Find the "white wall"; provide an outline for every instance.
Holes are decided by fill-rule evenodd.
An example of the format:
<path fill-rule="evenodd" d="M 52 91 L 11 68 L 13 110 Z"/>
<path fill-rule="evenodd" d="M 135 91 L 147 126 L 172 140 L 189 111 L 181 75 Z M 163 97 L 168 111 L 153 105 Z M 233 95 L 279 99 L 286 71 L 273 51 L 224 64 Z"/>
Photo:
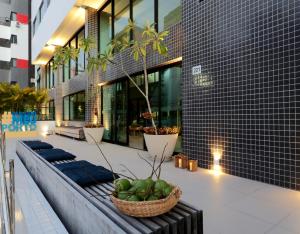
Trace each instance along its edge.
<path fill-rule="evenodd" d="M 11 44 L 11 57 L 13 58 L 24 59 L 28 60 L 29 53 L 28 50 L 28 25 L 23 24 L 19 24 L 19 27 L 16 27 L 17 22 L 13 21 L 11 23 L 11 34 L 17 35 L 17 44 Z"/>
<path fill-rule="evenodd" d="M 5 39 L 10 39 L 11 33 L 10 27 L 8 26 L 0 25 L 0 38 Z"/>
<path fill-rule="evenodd" d="M 31 3 L 31 17 L 32 23 L 39 9 L 40 3 L 41 5 L 42 0 L 32 0 Z"/>
<path fill-rule="evenodd" d="M 47 43 L 48 41 L 62 22 L 63 21 L 65 17 L 75 4 L 77 0 L 51 0 L 50 6 L 48 8 L 46 13 L 42 19 L 42 21 L 38 27 L 32 39 L 32 60 L 36 60 L 37 56 L 42 49 Z M 32 17 L 35 17 L 36 7 L 41 0 L 33 0 L 32 3 Z"/>
<path fill-rule="evenodd" d="M 0 61 L 10 61 L 11 59 L 11 49 L 9 48 L 4 47 L 0 47 Z"/>

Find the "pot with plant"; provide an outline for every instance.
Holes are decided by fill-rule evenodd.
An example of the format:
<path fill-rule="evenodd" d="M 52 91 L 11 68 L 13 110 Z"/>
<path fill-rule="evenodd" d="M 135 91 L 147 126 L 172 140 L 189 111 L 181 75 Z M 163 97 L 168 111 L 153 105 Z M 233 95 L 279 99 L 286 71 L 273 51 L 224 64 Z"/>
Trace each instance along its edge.
<path fill-rule="evenodd" d="M 113 183 L 115 188 L 110 197 L 115 206 L 124 214 L 135 217 L 154 217 L 165 213 L 171 210 L 178 202 L 182 193 L 179 187 L 168 182 L 162 179 L 161 178 L 162 165 L 166 158 L 164 152 L 166 149 L 166 144 L 163 148 L 162 154 L 159 158 L 155 156 L 152 162 L 148 160 L 138 153 L 139 157 L 146 162 L 151 169 L 151 174 L 145 179 L 138 178 L 127 166 L 121 164 L 134 178 L 118 173 L 115 173 L 108 159 L 104 154 L 99 144 L 91 137 L 95 142 L 102 156 L 108 165 L 115 179 Z M 123 177 L 117 179 L 115 175 L 121 176 Z"/>
<path fill-rule="evenodd" d="M 85 136 L 86 139 L 89 144 L 94 144 L 95 142 L 100 143 L 101 143 L 104 131 L 104 129 L 103 125 L 99 124 L 95 124 L 89 123 L 90 124 L 86 124 L 83 129 Z"/>
<path fill-rule="evenodd" d="M 154 114 L 152 111 L 149 89 L 148 62 L 147 64 L 149 55 L 153 55 L 155 53 L 162 56 L 168 56 L 168 49 L 164 42 L 169 33 L 168 31 L 157 32 L 153 24 L 146 23 L 145 28 L 137 27 L 134 21 L 129 20 L 127 25 L 122 32 L 122 36 L 115 37 L 109 44 L 104 53 L 98 53 L 96 49 L 92 38 L 83 39 L 80 45 L 81 49 L 88 55 L 87 59 L 88 63 L 87 68 L 90 73 L 94 74 L 100 71 L 102 71 L 101 75 L 105 74 L 108 65 L 113 66 L 120 70 L 130 81 L 137 89 L 143 97 L 146 103 L 147 108 L 146 117 L 151 121 L 151 135 L 149 131 L 147 131 L 144 136 L 148 150 L 152 159 L 156 156 L 166 156 L 168 160 L 173 153 L 178 134 L 175 130 L 175 128 L 171 131 L 165 127 L 158 129 L 157 124 L 153 118 Z M 139 85 L 124 65 L 124 60 L 127 60 L 130 59 L 142 66 L 143 74 L 143 85 Z M 73 49 L 69 46 L 68 50 L 76 50 L 73 52 L 64 53 L 61 49 L 56 51 L 55 57 L 58 58 L 53 60 L 58 61 L 63 64 L 74 56 L 78 56 L 78 49 Z M 165 155 L 160 154 L 163 150 L 165 142 L 168 148 L 164 153 Z"/>

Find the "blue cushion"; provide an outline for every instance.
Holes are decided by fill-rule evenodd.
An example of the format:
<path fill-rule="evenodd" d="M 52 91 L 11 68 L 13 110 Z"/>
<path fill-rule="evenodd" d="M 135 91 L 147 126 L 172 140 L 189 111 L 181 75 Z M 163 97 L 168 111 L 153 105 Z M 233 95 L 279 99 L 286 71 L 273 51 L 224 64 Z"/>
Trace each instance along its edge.
<path fill-rule="evenodd" d="M 38 141 L 24 141 L 24 143 L 28 145 L 31 149 L 35 150 L 46 149 L 50 149 L 54 147 L 50 144 L 44 142 Z"/>
<path fill-rule="evenodd" d="M 66 171 L 66 170 L 79 168 L 91 166 L 95 166 L 94 164 L 88 163 L 90 162 L 83 160 L 81 160 L 79 161 L 70 162 L 66 163 L 56 164 L 55 167 L 62 171 Z"/>
<path fill-rule="evenodd" d="M 83 187 L 85 186 L 106 182 L 110 182 L 114 180 L 113 173 L 105 168 L 101 166 L 97 166 L 86 161 L 76 161 L 78 162 L 73 162 L 60 164 L 56 165 L 55 166 L 62 171 L 62 172 L 76 183 Z M 115 177 L 118 178 L 117 174 Z M 70 165 L 65 165 L 68 164 Z"/>
<path fill-rule="evenodd" d="M 46 160 L 50 162 L 56 161 L 67 160 L 72 160 L 76 158 L 74 155 L 61 149 L 42 149 L 37 152 L 37 153 Z"/>

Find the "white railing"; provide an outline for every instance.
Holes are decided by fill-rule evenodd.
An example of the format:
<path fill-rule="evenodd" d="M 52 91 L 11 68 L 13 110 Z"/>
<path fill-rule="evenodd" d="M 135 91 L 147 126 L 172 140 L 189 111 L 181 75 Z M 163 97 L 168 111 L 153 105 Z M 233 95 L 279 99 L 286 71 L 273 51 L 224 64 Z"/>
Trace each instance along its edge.
<path fill-rule="evenodd" d="M 15 234 L 15 191 L 14 164 L 14 160 L 9 160 L 9 169 L 10 170 L 6 171 L 6 141 L 5 132 L 2 132 L 2 124 L 0 121 L 0 154 L 1 158 L 0 169 L 0 194 L 1 198 L 0 203 L 0 217 L 1 221 L 0 226 L 1 233 L 6 234 Z M 9 186 L 6 184 L 9 183 Z"/>

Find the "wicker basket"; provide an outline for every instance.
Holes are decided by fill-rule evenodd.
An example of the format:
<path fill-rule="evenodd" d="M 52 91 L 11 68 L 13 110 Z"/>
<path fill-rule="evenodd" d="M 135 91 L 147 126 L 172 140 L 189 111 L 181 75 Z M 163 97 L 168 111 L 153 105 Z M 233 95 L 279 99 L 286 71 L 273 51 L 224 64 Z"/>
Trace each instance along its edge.
<path fill-rule="evenodd" d="M 130 216 L 137 217 L 152 217 L 160 215 L 165 213 L 169 211 L 177 204 L 182 193 L 179 187 L 175 187 L 172 191 L 169 195 L 169 196 L 163 199 L 152 201 L 137 201 L 139 202 L 121 200 L 113 196 L 111 196 L 111 200 L 120 211 L 125 214 Z"/>

